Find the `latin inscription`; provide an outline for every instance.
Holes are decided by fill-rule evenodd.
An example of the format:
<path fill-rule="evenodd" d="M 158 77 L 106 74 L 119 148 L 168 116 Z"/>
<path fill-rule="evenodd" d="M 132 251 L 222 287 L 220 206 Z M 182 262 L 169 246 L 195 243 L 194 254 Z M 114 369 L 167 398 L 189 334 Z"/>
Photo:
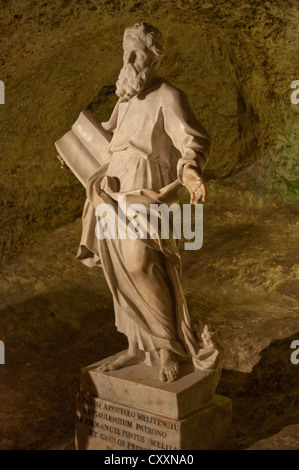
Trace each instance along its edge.
<path fill-rule="evenodd" d="M 140 450 L 147 449 L 174 450 L 179 449 L 179 445 L 180 423 L 172 419 L 162 417 L 115 404 L 98 398 L 94 398 L 88 395 L 77 394 L 76 439 L 78 449 L 119 449 Z"/>

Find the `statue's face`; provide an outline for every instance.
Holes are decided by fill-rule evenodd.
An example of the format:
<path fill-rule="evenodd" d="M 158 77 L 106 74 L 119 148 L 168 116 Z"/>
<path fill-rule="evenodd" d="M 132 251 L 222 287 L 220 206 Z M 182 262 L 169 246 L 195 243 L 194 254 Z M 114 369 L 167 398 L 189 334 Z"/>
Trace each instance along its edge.
<path fill-rule="evenodd" d="M 123 54 L 124 65 L 121 70 L 116 85 L 116 92 L 117 96 L 129 99 L 141 93 L 149 82 L 150 78 L 155 72 L 154 64 L 155 54 L 147 48 L 145 42 L 130 35 L 127 35 L 123 45 L 124 47 L 124 56 Z"/>
<path fill-rule="evenodd" d="M 124 56 L 123 54 L 124 65 L 129 64 L 133 65 L 137 73 L 141 72 L 152 63 L 154 57 L 154 53 L 148 49 L 144 41 L 131 36 L 127 36 L 124 43 Z"/>

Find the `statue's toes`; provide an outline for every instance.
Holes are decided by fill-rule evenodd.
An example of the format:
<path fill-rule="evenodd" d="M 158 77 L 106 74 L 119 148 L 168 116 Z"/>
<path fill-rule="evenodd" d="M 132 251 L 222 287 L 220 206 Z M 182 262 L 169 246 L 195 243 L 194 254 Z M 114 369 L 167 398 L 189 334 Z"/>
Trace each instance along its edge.
<path fill-rule="evenodd" d="M 106 362 L 105 363 L 98 367 L 97 366 L 97 371 L 101 372 L 108 371 L 109 369 L 109 364 L 110 363 Z"/>
<path fill-rule="evenodd" d="M 177 378 L 178 370 L 177 371 L 175 367 L 172 367 L 168 372 L 168 381 L 173 381 Z"/>
<path fill-rule="evenodd" d="M 167 380 L 167 376 L 165 372 L 164 367 L 161 367 L 160 370 L 159 374 L 159 378 L 161 381 L 165 381 Z"/>

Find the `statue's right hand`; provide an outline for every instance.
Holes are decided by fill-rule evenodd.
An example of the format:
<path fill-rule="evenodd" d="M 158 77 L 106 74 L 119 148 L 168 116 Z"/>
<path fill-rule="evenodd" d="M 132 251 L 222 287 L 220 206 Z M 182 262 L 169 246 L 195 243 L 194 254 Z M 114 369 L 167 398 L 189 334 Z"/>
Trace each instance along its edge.
<path fill-rule="evenodd" d="M 184 184 L 188 190 L 190 194 L 190 204 L 197 204 L 201 201 L 205 203 L 207 194 L 207 189 L 205 184 L 201 176 L 198 168 L 192 166 L 188 164 L 184 166 L 183 177 L 182 179 Z"/>

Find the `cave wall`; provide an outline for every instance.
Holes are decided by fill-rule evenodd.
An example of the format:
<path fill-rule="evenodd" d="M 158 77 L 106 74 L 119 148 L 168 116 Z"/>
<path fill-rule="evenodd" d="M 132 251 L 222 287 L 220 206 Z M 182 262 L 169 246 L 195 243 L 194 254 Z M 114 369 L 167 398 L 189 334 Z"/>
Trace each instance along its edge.
<path fill-rule="evenodd" d="M 3 0 L 0 11 L 1 43 L 0 49 L 1 79 L 5 84 L 5 104 L 0 107 L 1 162 L 0 167 L 1 213 L 0 255 L 3 262 L 32 242 L 60 225 L 71 221 L 80 215 L 84 199 L 84 190 L 69 171 L 62 171 L 56 157 L 54 144 L 70 127 L 82 109 L 89 107 L 99 119 L 107 119 L 116 101 L 114 87 L 122 62 L 122 35 L 125 27 L 141 20 L 151 22 L 164 32 L 166 55 L 159 74 L 186 92 L 195 112 L 212 137 L 213 143 L 210 161 L 206 172 L 207 178 L 231 178 L 232 183 L 251 190 L 287 199 L 297 199 L 298 179 L 295 174 L 299 143 L 298 138 L 298 106 L 292 105 L 290 99 L 292 81 L 298 78 L 298 4 L 297 0 L 283 1 L 186 0 L 136 1 L 65 0 L 39 1 Z"/>

